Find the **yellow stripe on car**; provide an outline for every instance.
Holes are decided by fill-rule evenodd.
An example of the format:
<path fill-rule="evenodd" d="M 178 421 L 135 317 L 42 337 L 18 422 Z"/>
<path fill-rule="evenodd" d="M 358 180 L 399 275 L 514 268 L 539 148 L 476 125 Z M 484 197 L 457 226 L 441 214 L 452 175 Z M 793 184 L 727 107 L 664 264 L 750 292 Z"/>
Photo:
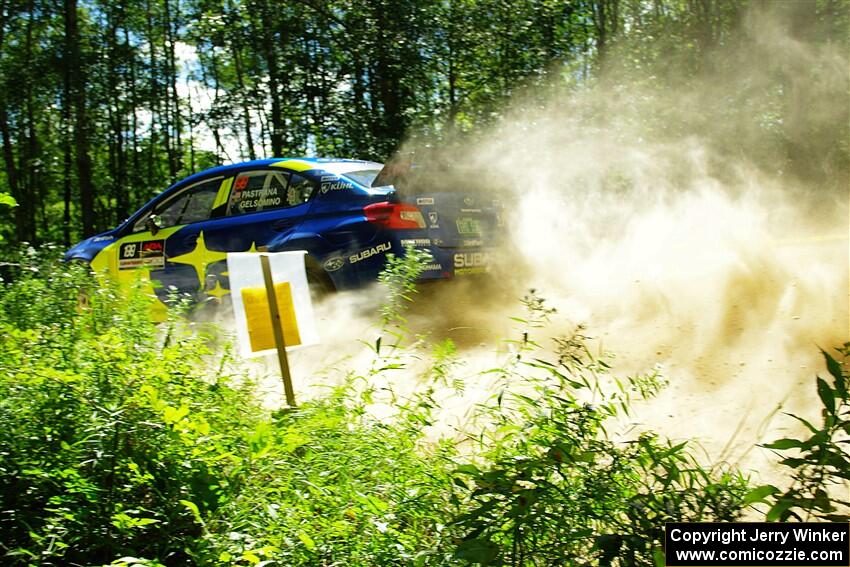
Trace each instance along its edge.
<path fill-rule="evenodd" d="M 316 164 L 302 160 L 294 159 L 287 159 L 271 164 L 272 167 L 284 167 L 296 171 L 305 171 L 318 168 Z"/>
<path fill-rule="evenodd" d="M 221 186 L 218 192 L 212 208 L 215 209 L 227 202 L 230 191 L 233 181 L 233 177 L 228 177 L 223 181 Z"/>

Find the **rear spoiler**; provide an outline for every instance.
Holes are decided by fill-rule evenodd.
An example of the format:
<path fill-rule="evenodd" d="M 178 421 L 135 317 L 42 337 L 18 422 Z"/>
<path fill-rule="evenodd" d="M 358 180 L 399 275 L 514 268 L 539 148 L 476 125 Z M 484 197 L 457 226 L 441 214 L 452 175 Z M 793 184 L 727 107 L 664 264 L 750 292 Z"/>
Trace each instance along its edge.
<path fill-rule="evenodd" d="M 373 187 L 382 187 L 397 184 L 399 180 L 406 176 L 410 172 L 412 165 L 411 161 L 405 159 L 387 162 L 370 185 Z"/>

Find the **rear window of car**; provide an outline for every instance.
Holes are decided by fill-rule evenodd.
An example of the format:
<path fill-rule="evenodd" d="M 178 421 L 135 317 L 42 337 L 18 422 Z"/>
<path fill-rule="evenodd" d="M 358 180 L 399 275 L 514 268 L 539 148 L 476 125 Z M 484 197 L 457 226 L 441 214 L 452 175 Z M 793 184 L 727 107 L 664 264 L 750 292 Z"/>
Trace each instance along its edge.
<path fill-rule="evenodd" d="M 372 183 L 381 171 L 378 169 L 364 169 L 362 170 L 351 171 L 341 174 L 345 177 L 365 187 L 371 187 Z"/>

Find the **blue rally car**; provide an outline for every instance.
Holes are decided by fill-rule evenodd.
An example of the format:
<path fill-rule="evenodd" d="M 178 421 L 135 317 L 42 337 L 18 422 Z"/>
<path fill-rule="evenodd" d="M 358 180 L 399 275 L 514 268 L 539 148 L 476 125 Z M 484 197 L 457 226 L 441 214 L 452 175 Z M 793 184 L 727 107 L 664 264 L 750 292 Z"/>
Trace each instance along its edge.
<path fill-rule="evenodd" d="M 403 255 L 406 246 L 429 250 L 433 259 L 422 275 L 422 280 L 443 279 L 486 271 L 491 259 L 491 248 L 497 231 L 498 203 L 438 190 L 423 194 L 404 195 L 389 183 L 393 178 L 381 163 L 344 159 L 278 158 L 221 166 L 192 175 L 168 188 L 114 229 L 86 239 L 68 251 L 64 259 L 88 262 L 96 272 L 106 272 L 122 282 L 141 280 L 164 304 L 175 290 L 199 302 L 229 294 L 226 259 L 227 252 L 306 250 L 308 281 L 319 291 L 356 289 L 375 281 L 389 254 Z"/>

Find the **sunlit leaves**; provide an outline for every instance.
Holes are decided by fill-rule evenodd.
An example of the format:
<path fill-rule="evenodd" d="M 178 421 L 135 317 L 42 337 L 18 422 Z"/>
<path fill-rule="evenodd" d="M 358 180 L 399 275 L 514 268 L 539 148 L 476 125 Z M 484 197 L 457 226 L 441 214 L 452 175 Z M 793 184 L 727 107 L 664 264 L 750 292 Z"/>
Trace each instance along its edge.
<path fill-rule="evenodd" d="M 795 415 L 790 416 L 802 423 L 810 434 L 799 439 L 785 437 L 762 446 L 775 451 L 794 451 L 779 462 L 792 469 L 793 485 L 783 493 L 771 487 L 762 487 L 765 496 L 772 495 L 772 504 L 766 514 L 767 521 L 785 521 L 791 518 L 802 520 L 817 518 L 827 521 L 847 521 L 850 516 L 850 501 L 841 495 L 850 483 L 850 449 L 845 436 L 850 432 L 850 397 L 847 390 L 846 358 L 850 351 L 849 344 L 836 350 L 844 358 L 841 362 L 826 351 L 822 351 L 830 380 L 816 377 L 816 390 L 822 406 L 822 423 L 819 428 L 806 419 Z"/>
<path fill-rule="evenodd" d="M 9 194 L 4 192 L 0 192 L 0 205 L 2 205 L 10 207 L 14 207 L 18 206 L 17 201 Z"/>

